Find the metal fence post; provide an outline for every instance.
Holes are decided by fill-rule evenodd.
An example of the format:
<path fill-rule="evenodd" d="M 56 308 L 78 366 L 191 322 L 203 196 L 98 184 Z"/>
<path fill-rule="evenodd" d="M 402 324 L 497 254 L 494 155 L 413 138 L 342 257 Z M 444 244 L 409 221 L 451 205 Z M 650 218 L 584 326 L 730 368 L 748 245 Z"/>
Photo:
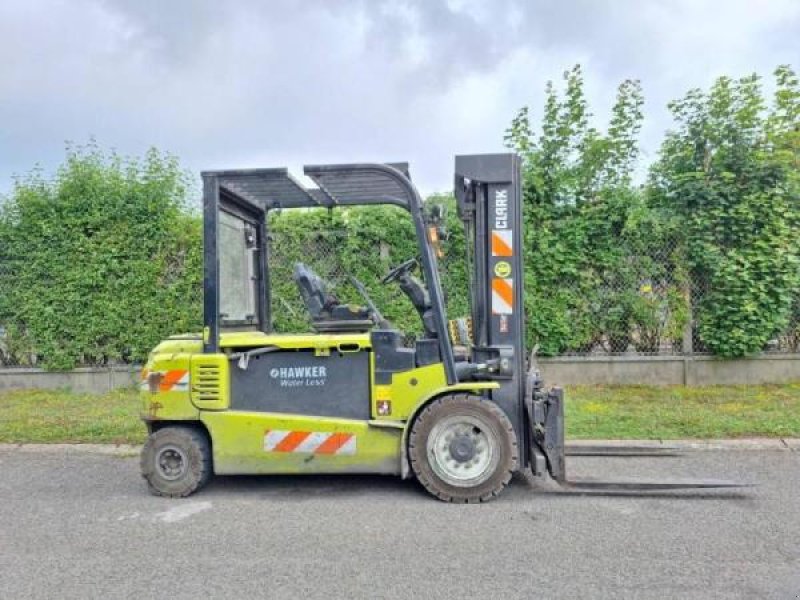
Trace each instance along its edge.
<path fill-rule="evenodd" d="M 691 284 L 689 284 L 684 295 L 686 300 L 687 318 L 684 326 L 682 339 L 681 352 L 683 359 L 683 384 L 687 386 L 692 384 L 692 379 L 690 371 L 691 366 L 690 364 L 694 350 L 693 339 L 693 318 L 692 301 Z"/>

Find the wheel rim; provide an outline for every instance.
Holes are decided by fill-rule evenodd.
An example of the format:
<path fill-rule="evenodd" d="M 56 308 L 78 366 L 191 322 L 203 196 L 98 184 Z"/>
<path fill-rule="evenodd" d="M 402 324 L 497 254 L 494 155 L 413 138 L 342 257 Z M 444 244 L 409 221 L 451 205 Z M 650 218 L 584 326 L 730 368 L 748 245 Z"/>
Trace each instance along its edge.
<path fill-rule="evenodd" d="M 459 415 L 444 418 L 433 426 L 427 440 L 427 453 L 431 467 L 439 478 L 451 485 L 459 487 L 473 487 L 482 483 L 491 477 L 498 464 L 500 456 L 499 443 L 496 436 L 483 420 L 475 417 L 466 415 Z"/>
<path fill-rule="evenodd" d="M 185 474 L 188 466 L 188 460 L 184 451 L 180 448 L 174 445 L 167 445 L 159 449 L 155 459 L 155 465 L 159 475 L 163 478 L 170 481 L 178 479 Z"/>

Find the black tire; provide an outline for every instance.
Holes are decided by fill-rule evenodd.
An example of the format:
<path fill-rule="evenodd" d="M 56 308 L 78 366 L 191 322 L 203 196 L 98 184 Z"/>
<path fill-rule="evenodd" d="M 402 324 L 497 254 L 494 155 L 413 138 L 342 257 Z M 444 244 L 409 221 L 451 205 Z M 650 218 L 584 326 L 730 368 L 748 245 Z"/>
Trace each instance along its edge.
<path fill-rule="evenodd" d="M 513 426 L 503 411 L 491 401 L 467 394 L 455 394 L 438 398 L 424 408 L 413 423 L 408 440 L 408 453 L 412 469 L 417 478 L 427 491 L 442 501 L 458 503 L 473 503 L 489 501 L 496 497 L 509 482 L 518 465 L 518 445 Z M 488 454 L 491 458 L 486 465 L 475 477 L 458 479 L 460 467 L 472 469 L 472 460 L 481 468 L 480 460 L 487 443 L 493 448 Z M 461 454 L 453 438 L 477 439 L 477 443 L 467 442 L 466 454 Z M 447 435 L 451 430 L 455 433 L 448 438 Z M 448 447 L 446 451 L 436 449 Z"/>
<path fill-rule="evenodd" d="M 186 497 L 203 487 L 208 481 L 212 473 L 212 461 L 210 444 L 207 435 L 202 431 L 188 426 L 168 426 L 160 429 L 150 434 L 142 450 L 140 460 L 141 472 L 147 483 L 151 493 L 158 496 L 175 497 Z"/>

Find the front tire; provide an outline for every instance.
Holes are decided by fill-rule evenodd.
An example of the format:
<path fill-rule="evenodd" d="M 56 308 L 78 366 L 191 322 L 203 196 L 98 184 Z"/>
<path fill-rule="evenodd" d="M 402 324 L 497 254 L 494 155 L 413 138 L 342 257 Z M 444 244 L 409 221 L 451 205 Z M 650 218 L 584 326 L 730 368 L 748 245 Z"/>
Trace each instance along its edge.
<path fill-rule="evenodd" d="M 412 469 L 418 479 L 428 492 L 443 501 L 461 503 L 486 502 L 496 497 L 509 482 L 518 462 L 518 445 L 513 427 L 503 410 L 491 401 L 467 394 L 455 394 L 436 399 L 423 409 L 412 426 L 409 437 L 408 450 Z"/>
<path fill-rule="evenodd" d="M 205 485 L 210 478 L 212 471 L 210 443 L 206 434 L 198 429 L 184 426 L 170 426 L 159 429 L 149 436 L 142 450 L 140 462 L 141 472 L 147 483 L 151 493 L 158 496 L 175 497 L 187 497 Z"/>

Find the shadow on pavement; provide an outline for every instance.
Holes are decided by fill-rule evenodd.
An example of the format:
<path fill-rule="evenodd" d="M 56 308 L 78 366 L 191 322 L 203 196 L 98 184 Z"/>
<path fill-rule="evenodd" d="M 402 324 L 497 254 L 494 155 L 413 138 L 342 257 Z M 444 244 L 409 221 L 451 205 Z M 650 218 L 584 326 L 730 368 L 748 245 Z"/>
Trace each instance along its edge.
<path fill-rule="evenodd" d="M 273 500 L 284 498 L 291 501 L 323 497 L 338 498 L 371 494 L 391 494 L 395 497 L 399 496 L 424 499 L 428 496 L 415 480 L 403 480 L 392 476 L 370 475 L 344 475 L 261 475 L 215 476 L 202 493 L 206 495 L 251 494 L 263 497 L 267 496 Z"/>

